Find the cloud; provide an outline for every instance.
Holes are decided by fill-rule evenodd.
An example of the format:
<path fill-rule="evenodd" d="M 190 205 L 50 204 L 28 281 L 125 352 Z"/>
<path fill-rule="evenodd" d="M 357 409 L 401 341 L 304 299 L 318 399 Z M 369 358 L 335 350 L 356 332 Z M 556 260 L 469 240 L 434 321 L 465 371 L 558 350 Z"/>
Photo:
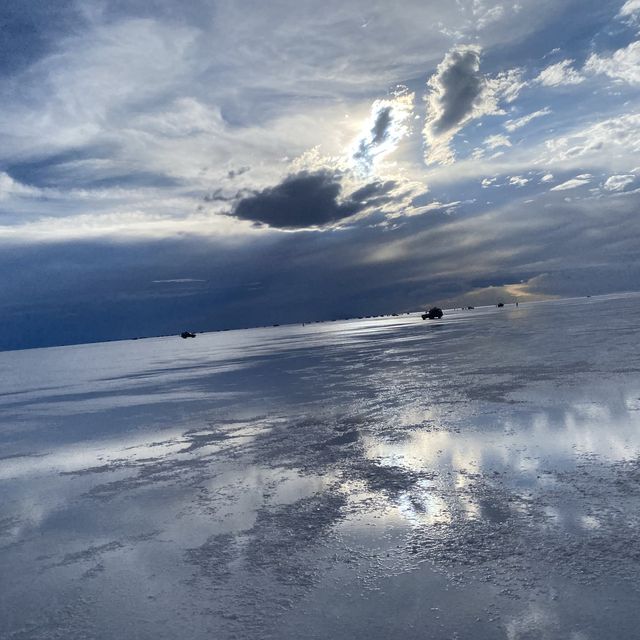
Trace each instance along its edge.
<path fill-rule="evenodd" d="M 155 296 L 233 284 L 239 271 L 246 283 L 260 277 L 285 313 L 325 313 L 326 300 L 335 300 L 336 314 L 362 294 L 361 309 L 373 302 L 403 304 L 416 291 L 451 292 L 477 274 L 498 279 L 514 266 L 527 269 L 553 246 L 552 267 L 577 259 L 619 262 L 617 244 L 629 243 L 628 256 L 637 255 L 638 209 L 634 185 L 621 187 L 640 154 L 640 121 L 633 92 L 621 82 L 632 77 L 635 46 L 627 46 L 629 30 L 608 21 L 618 10 L 625 19 L 637 13 L 638 0 L 605 3 L 552 0 L 500 2 L 496 0 L 402 1 L 402 11 L 390 11 L 388 0 L 305 2 L 121 2 L 60 0 L 52 10 L 36 0 L 5 4 L 15 19 L 2 21 L 0 104 L 0 245 L 15 245 L 2 253 L 2 320 L 11 316 L 3 292 L 16 288 L 11 304 L 30 305 L 45 327 L 57 323 L 76 340 L 109 318 L 102 336 L 110 336 L 121 312 L 123 328 L 135 326 L 111 299 L 138 277 Z M 414 88 L 440 65 L 428 87 L 424 138 L 430 162 L 465 157 L 458 165 L 424 171 L 421 135 L 403 137 L 399 124 L 411 128 L 396 95 L 385 93 L 402 80 Z M 579 105 L 570 91 L 545 90 L 532 80 L 521 107 L 491 121 L 473 120 L 502 112 L 524 87 L 520 70 L 500 71 L 513 63 L 537 71 L 564 58 L 583 60 L 596 50 L 587 65 L 567 62 L 545 69 L 544 82 L 589 77 L 589 92 L 578 83 Z M 579 192 L 599 185 L 598 194 L 573 215 L 561 200 L 572 191 L 538 194 L 535 205 L 521 197 L 548 170 L 561 179 L 543 178 L 544 190 L 590 170 L 599 176 Z M 235 293 L 220 299 L 203 296 L 177 324 L 183 328 L 190 314 L 202 314 L 203 326 L 219 313 L 236 326 L 247 320 L 259 299 L 254 297 L 240 310 Z M 181 305 L 144 306 L 146 332 L 170 330 L 164 323 Z M 361 269 L 368 255 L 385 252 L 401 236 L 413 249 L 400 246 L 385 269 Z M 474 161 L 471 149 L 500 142 L 499 133 L 510 137 L 514 148 L 498 160 L 500 146 Z M 561 29 L 564 54 L 538 61 Z M 82 252 L 73 268 L 73 246 L 91 239 L 105 248 Z M 40 305 L 54 284 L 67 292 L 54 300 L 63 310 Z M 24 315 L 12 330 L 0 332 L 9 341 L 23 335 L 22 323 L 36 326 Z M 620 201 L 629 208 L 623 231 L 611 211 Z M 179 280 L 183 277 L 207 280 L 207 284 L 150 284 L 151 280 Z M 316 147 L 321 161 L 315 166 L 299 159 Z M 255 227 L 255 223 L 300 231 L 289 235 Z M 305 232 L 301 226 L 341 228 L 330 233 Z M 424 195 L 423 199 L 406 195 L 409 181 Z M 581 238 L 585 242 L 572 253 L 565 246 Z M 140 254 L 147 251 L 148 268 L 140 269 Z M 70 306 L 82 321 L 68 320 Z M 600 239 L 612 237 L 606 252 Z M 323 286 L 319 297 L 310 282 Z M 455 206 L 460 215 L 445 215 Z"/>
<path fill-rule="evenodd" d="M 437 135 L 448 132 L 470 118 L 484 89 L 485 81 L 480 72 L 480 48 L 475 46 L 461 46 L 449 52 L 438 66 L 436 73 L 427 83 L 431 91 L 428 101 L 431 119 L 430 124 L 430 130 Z"/>
<path fill-rule="evenodd" d="M 41 216 L 34 219 L 26 219 L 8 224 L 0 224 L 0 243 L 33 244 L 110 238 L 112 240 L 126 238 L 138 241 L 146 239 L 170 238 L 183 235 L 193 235 L 229 237 L 239 238 L 246 236 L 251 229 L 249 223 L 240 224 L 231 220 L 226 216 L 200 213 L 176 218 L 175 207 L 182 202 L 173 201 L 166 204 L 167 211 L 158 212 L 158 202 L 153 202 L 148 211 L 127 209 L 97 213 L 90 209 L 91 213 L 73 215 Z"/>
<path fill-rule="evenodd" d="M 268 233 L 256 231 L 242 241 L 227 242 L 220 238 L 175 234 L 156 241 L 120 242 L 65 242 L 23 246 L 17 251 L 0 251 L 0 269 L 5 276 L 0 281 L 0 348 L 54 344 L 178 332 L 187 326 L 196 331 L 256 324 L 255 308 L 260 309 L 259 324 L 383 313 L 421 307 L 427 294 L 433 303 L 494 284 L 517 283 L 548 272 L 551 281 L 536 288 L 537 293 L 573 295 L 585 288 L 587 293 L 632 289 L 639 280 L 637 237 L 640 232 L 639 196 L 568 202 L 542 193 L 533 204 L 518 200 L 478 210 L 466 209 L 464 217 L 440 211 L 412 217 L 398 229 L 349 225 L 333 233 Z M 209 283 L 190 286 L 151 284 L 150 279 L 172 279 L 183 276 L 205 280 Z M 260 279 L 264 287 L 249 290 L 246 284 Z"/>
<path fill-rule="evenodd" d="M 640 0 L 627 0 L 620 10 L 618 16 L 622 17 L 626 17 L 633 16 L 636 12 L 640 12 Z"/>
<path fill-rule="evenodd" d="M 373 104 L 371 110 L 371 117 L 359 139 L 352 157 L 361 173 L 369 173 L 376 161 L 387 155 L 396 149 L 401 139 L 409 133 L 409 120 L 413 112 L 414 100 L 414 94 L 405 90 L 398 92 L 394 99 L 376 100 Z"/>
<path fill-rule="evenodd" d="M 332 0 L 320 7 L 304 2 L 292 10 L 281 3 L 252 3 L 250 12 L 235 3 L 217 3 L 214 21 L 209 4 L 198 1 L 176 8 L 162 0 L 141 13 L 135 3 L 71 2 L 61 0 L 56 11 L 37 9 L 37 31 L 49 41 L 44 48 L 35 45 L 27 35 L 30 65 L 14 77 L 3 77 L 0 116 L 0 165 L 14 180 L 32 187 L 56 187 L 56 204 L 35 191 L 19 197 L 23 207 L 41 218 L 40 228 L 65 215 L 71 219 L 54 233 L 92 233 L 117 219 L 118 234 L 125 233 L 127 216 L 138 238 L 145 218 L 149 219 L 149 236 L 156 236 L 156 213 L 172 212 L 176 231 L 187 227 L 208 236 L 213 226 L 203 215 L 188 221 L 208 192 L 213 199 L 205 205 L 209 214 L 232 207 L 221 198 L 276 184 L 283 174 L 296 172 L 290 161 L 319 144 L 323 155 L 353 160 L 352 139 L 363 144 L 362 165 L 380 173 L 383 158 L 395 150 L 400 107 L 396 95 L 386 99 L 392 110 L 385 115 L 383 101 L 373 105 L 372 119 L 361 133 L 358 122 L 343 117 L 358 112 L 402 79 L 414 79 L 441 61 L 452 41 L 444 32 L 457 30 L 456 42 L 472 42 L 488 51 L 506 51 L 546 24 L 568 0 L 543 0 L 534 7 L 483 0 L 456 3 L 405 1 L 402 12 L 391 12 L 382 0 L 343 2 Z M 493 66 L 490 75 L 477 75 L 483 90 L 475 105 L 476 114 L 497 112 L 496 95 L 503 103 L 513 99 L 520 87 L 516 70 L 498 74 Z M 419 153 L 408 139 L 393 157 L 403 171 Z M 82 14 L 50 30 L 65 6 Z M 19 19 L 43 3 L 26 0 L 14 12 Z M 17 217 L 15 192 L 5 208 Z M 272 34 L 267 41 L 259 37 L 266 30 Z M 414 165 L 411 178 L 421 180 Z M 369 26 L 362 30 L 363 14 Z M 240 171 L 251 165 L 249 175 Z M 21 164 L 22 174 L 12 169 Z"/>
<path fill-rule="evenodd" d="M 575 60 L 567 59 L 557 63 L 553 64 L 543 69 L 534 81 L 544 86 L 553 87 L 581 84 L 585 78 L 571 66 Z"/>
<path fill-rule="evenodd" d="M 478 29 L 483 29 L 489 24 L 499 21 L 503 16 L 505 12 L 505 7 L 499 4 L 489 7 L 484 6 L 485 3 L 481 0 L 477 0 L 473 3 L 472 10 L 477 22 Z"/>
<path fill-rule="evenodd" d="M 547 107 L 513 120 L 509 120 L 502 125 L 508 132 L 513 132 L 525 126 L 535 119 L 548 115 L 552 113 L 551 109 Z"/>
<path fill-rule="evenodd" d="M 640 85 L 640 41 L 630 43 L 626 48 L 617 50 L 610 56 L 600 56 L 594 53 L 587 60 L 585 64 L 584 70 L 591 73 L 598 74 L 603 74 L 613 79 L 625 82 L 632 85 Z"/>
<path fill-rule="evenodd" d="M 613 160 L 619 158 L 623 160 L 625 155 L 632 156 L 640 152 L 640 113 L 630 113 L 593 123 L 581 128 L 577 128 L 566 135 L 547 140 L 545 144 L 549 152 L 548 161 L 556 162 L 582 159 L 586 155 L 599 162 Z"/>
<path fill-rule="evenodd" d="M 605 181 L 604 185 L 604 189 L 608 191 L 615 192 L 624 191 L 627 186 L 631 184 L 636 180 L 636 176 L 627 174 L 628 175 L 612 175 Z"/>
<path fill-rule="evenodd" d="M 162 279 L 152 280 L 152 283 L 157 284 L 179 284 L 200 283 L 207 282 L 203 279 L 191 278 L 170 278 L 168 279 Z"/>
<path fill-rule="evenodd" d="M 522 187 L 529 183 L 530 180 L 521 176 L 512 176 L 510 177 L 509 178 L 509 184 L 514 186 L 521 187 Z"/>
<path fill-rule="evenodd" d="M 547 173 L 541 178 L 540 182 L 543 183 L 549 182 L 553 180 L 554 178 L 553 174 L 549 173 Z"/>
<path fill-rule="evenodd" d="M 484 141 L 485 146 L 489 149 L 493 149 L 501 147 L 511 147 L 512 145 L 508 137 L 500 134 L 496 134 L 486 138 Z"/>
<path fill-rule="evenodd" d="M 486 108 L 492 107 L 491 113 L 499 114 L 503 112 L 497 104 L 502 101 L 510 103 L 517 99 L 521 90 L 527 86 L 527 82 L 522 79 L 522 69 L 518 68 L 500 72 L 494 77 L 486 77 L 486 83 L 485 100 Z"/>
<path fill-rule="evenodd" d="M 15 180 L 7 172 L 0 171 L 0 201 L 15 197 L 21 198 L 19 197 L 39 196 L 42 192 L 40 189 L 27 185 L 21 183 Z"/>
<path fill-rule="evenodd" d="M 246 173 L 251 170 L 251 167 L 247 166 L 242 166 L 236 169 L 230 169 L 227 173 L 227 178 L 231 180 Z"/>
<path fill-rule="evenodd" d="M 591 183 L 591 176 L 588 174 L 582 174 L 566 181 L 551 188 L 550 191 L 561 191 L 573 189 Z"/>
<path fill-rule="evenodd" d="M 355 191 L 345 199 L 340 199 L 342 187 L 339 175 L 321 170 L 314 172 L 304 171 L 288 176 L 280 183 L 240 200 L 231 212 L 234 217 L 282 229 L 305 229 L 330 225 L 350 217 L 368 208 L 386 202 L 386 194 L 395 186 L 394 182 L 372 182 Z"/>
<path fill-rule="evenodd" d="M 72 0 L 61 0 L 55 3 L 46 3 L 29 0 L 18 3 L 3 3 L 0 9 L 0 19 L 2 26 L 2 37 L 0 41 L 0 74 L 14 74 L 53 50 L 57 39 L 64 36 L 67 32 L 82 25 L 81 12 Z"/>
<path fill-rule="evenodd" d="M 427 83 L 427 115 L 423 132 L 427 147 L 425 158 L 427 164 L 439 163 L 448 165 L 454 161 L 455 153 L 449 146 L 454 135 L 472 120 L 486 115 L 503 113 L 498 103 L 503 100 L 509 102 L 516 98 L 523 84 L 520 80 L 520 71 L 514 70 L 502 73 L 493 78 L 486 77 L 480 72 L 481 48 L 474 45 L 460 45 L 448 52 Z"/>

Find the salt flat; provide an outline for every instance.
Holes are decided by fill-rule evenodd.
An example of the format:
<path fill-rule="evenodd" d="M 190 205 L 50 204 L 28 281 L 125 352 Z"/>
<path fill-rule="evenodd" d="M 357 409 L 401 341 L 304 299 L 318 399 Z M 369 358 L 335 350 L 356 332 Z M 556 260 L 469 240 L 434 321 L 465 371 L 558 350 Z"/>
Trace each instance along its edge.
<path fill-rule="evenodd" d="M 189 341 L 175 337 L 0 353 L 0 638 L 315 638 L 632 639 L 640 626 L 640 352 L 640 296 L 632 294 L 450 312 L 439 322 L 422 321 L 418 315 L 205 334 Z"/>

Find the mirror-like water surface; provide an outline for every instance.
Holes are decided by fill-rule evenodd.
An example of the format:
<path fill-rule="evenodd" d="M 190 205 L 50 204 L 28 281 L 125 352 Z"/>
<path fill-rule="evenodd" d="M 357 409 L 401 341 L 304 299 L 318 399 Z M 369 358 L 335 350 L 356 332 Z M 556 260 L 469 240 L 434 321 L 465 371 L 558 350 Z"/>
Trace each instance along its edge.
<path fill-rule="evenodd" d="M 640 296 L 622 295 L 450 312 L 439 322 L 422 321 L 418 315 L 199 335 L 195 340 L 164 338 L 0 354 L 0 638 L 382 638 L 629 639 L 637 637 L 640 557 Z"/>

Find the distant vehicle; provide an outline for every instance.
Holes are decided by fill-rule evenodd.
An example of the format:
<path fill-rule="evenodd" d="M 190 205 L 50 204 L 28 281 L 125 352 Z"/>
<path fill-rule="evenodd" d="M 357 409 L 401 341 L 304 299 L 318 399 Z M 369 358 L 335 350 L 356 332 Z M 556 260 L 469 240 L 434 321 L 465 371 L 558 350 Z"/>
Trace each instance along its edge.
<path fill-rule="evenodd" d="M 426 312 L 422 316 L 423 320 L 429 319 L 433 320 L 434 319 L 439 319 L 443 317 L 443 310 L 437 307 L 432 307 Z"/>
<path fill-rule="evenodd" d="M 503 302 L 499 302 L 496 306 L 499 308 L 500 308 L 504 307 L 504 303 Z"/>
<path fill-rule="evenodd" d="M 196 336 L 196 334 L 188 331 L 185 331 L 180 334 L 183 339 L 191 338 L 195 338 Z"/>

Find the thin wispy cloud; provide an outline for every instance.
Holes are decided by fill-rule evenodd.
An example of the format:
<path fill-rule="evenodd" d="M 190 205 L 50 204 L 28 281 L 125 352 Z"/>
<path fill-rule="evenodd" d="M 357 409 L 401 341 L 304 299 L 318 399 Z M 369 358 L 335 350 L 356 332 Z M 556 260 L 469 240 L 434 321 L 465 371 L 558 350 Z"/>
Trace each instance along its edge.
<path fill-rule="evenodd" d="M 485 139 L 484 144 L 489 149 L 495 149 L 501 147 L 511 147 L 512 144 L 508 137 L 501 134 L 495 134 Z"/>
<path fill-rule="evenodd" d="M 207 281 L 203 279 L 187 278 L 174 278 L 172 279 L 167 279 L 153 280 L 152 282 L 155 284 L 181 284 L 198 283 L 202 283 Z"/>
<path fill-rule="evenodd" d="M 573 67 L 575 61 L 571 59 L 567 59 L 560 62 L 550 65 L 541 71 L 535 80 L 538 83 L 547 87 L 555 87 L 575 85 L 582 83 L 585 79 L 583 75 Z"/>
<path fill-rule="evenodd" d="M 551 191 L 564 191 L 574 189 L 588 184 L 591 182 L 592 176 L 588 174 L 584 174 L 575 177 L 559 184 L 551 188 Z"/>
<path fill-rule="evenodd" d="M 534 120 L 551 114 L 553 112 L 547 107 L 539 110 L 516 119 L 509 120 L 504 123 L 503 126 L 507 131 L 511 133 L 527 125 Z"/>

